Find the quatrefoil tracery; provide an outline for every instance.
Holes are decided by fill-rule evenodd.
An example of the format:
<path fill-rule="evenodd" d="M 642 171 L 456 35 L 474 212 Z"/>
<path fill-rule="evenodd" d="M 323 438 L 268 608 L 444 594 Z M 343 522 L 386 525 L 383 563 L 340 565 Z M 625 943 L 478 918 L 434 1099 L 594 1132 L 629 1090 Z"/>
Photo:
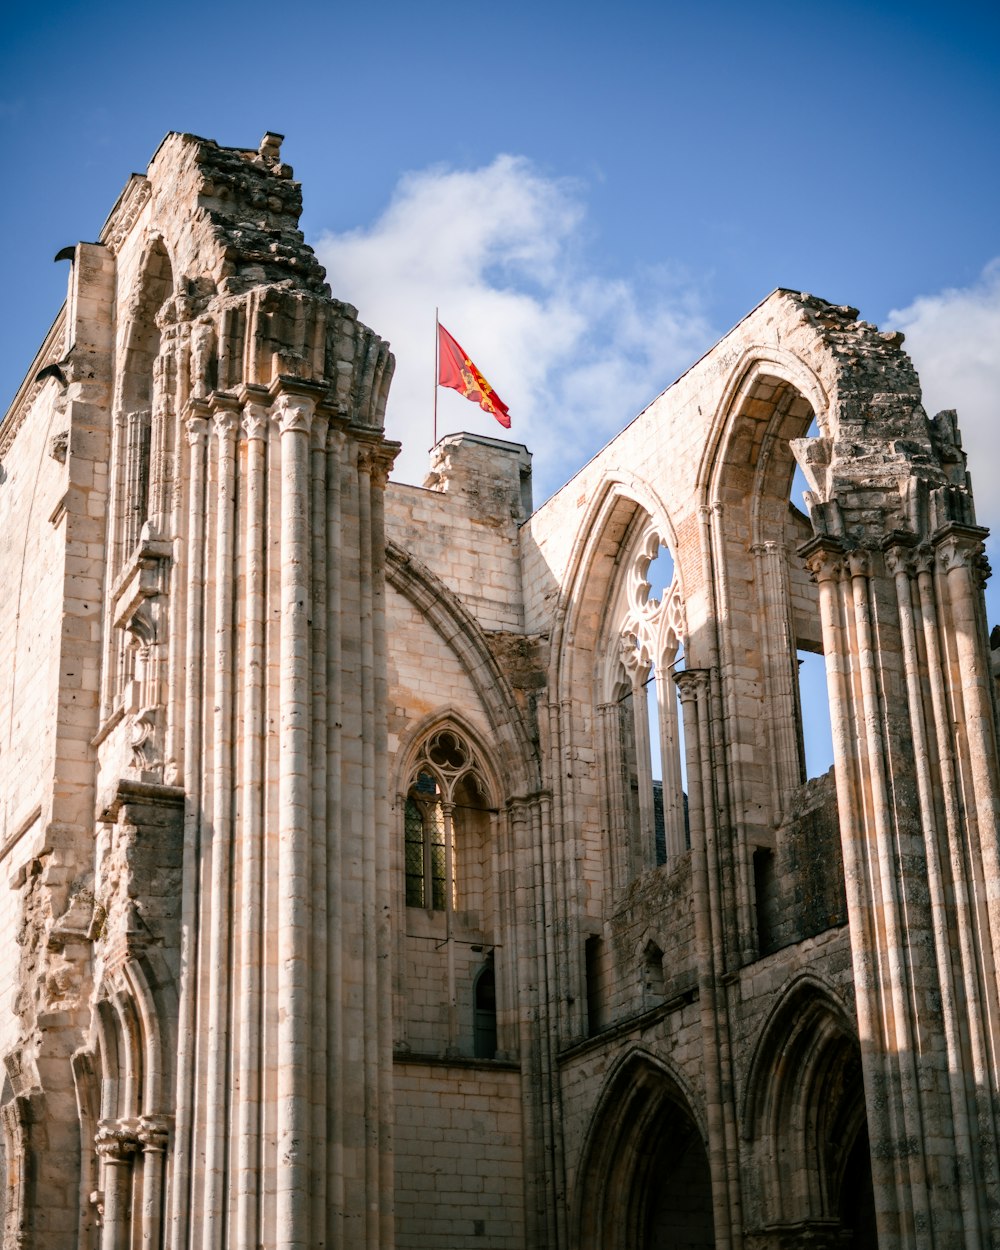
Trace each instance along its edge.
<path fill-rule="evenodd" d="M 651 527 L 644 536 L 629 569 L 627 579 L 627 613 L 619 632 L 620 653 L 626 671 L 633 675 L 641 675 L 648 672 L 657 658 L 676 650 L 685 633 L 684 611 L 678 579 L 675 571 L 668 587 L 655 587 L 650 577 L 650 568 L 662 551 L 669 550 L 656 528 Z"/>
<path fill-rule="evenodd" d="M 464 737 L 452 728 L 444 728 L 429 736 L 422 745 L 413 768 L 411 784 L 418 792 L 427 788 L 426 778 L 432 779 L 444 802 L 452 802 L 458 785 L 462 782 L 471 783 L 485 800 L 486 794 L 482 770 L 475 753 Z"/>

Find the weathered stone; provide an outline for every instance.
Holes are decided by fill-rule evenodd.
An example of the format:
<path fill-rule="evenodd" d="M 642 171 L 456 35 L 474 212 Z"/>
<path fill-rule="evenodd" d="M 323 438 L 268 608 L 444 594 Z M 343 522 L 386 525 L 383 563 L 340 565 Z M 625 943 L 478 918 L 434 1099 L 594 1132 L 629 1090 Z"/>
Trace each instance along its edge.
<path fill-rule="evenodd" d="M 10 888 L 0 905 L 3 1086 L 5 1247 L 397 1247 L 401 1250 L 659 1250 L 662 1246 L 1000 1248 L 997 678 L 983 608 L 984 558 L 954 412 L 928 419 L 902 340 L 808 294 L 776 290 L 546 503 L 532 513 L 529 453 L 521 445 L 470 434 L 440 440 L 423 489 L 386 482 L 396 448 L 381 432 L 393 356 L 331 291 L 298 226 L 301 192 L 271 132 L 254 151 L 173 133 L 122 194 L 97 242 L 75 248 L 67 300 L 0 429 L 0 855 Z M 796 651 L 825 653 L 835 753 L 832 775 L 806 778 L 802 723 L 828 710 L 801 706 Z M 795 460 L 808 478 L 807 515 L 788 501 Z M 674 565 L 667 587 L 652 583 L 665 547 Z"/>

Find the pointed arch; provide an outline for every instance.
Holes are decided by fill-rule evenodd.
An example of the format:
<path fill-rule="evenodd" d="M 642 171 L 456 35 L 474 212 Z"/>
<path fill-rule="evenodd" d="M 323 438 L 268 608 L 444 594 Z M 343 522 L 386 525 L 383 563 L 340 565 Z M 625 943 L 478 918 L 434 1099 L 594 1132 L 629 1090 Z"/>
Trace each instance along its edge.
<path fill-rule="evenodd" d="M 448 706 L 425 716 L 406 733 L 397 753 L 395 775 L 397 823 L 393 860 L 398 915 L 405 918 L 396 931 L 395 993 L 397 997 L 398 1044 L 407 1050 L 493 1059 L 497 1051 L 513 1053 L 518 1045 L 514 979 L 504 954 L 512 945 L 512 852 L 504 786 L 485 738 L 465 717 Z M 487 986 L 492 1000 L 489 1012 L 484 1004 Z M 418 980 L 421 993 L 407 992 Z"/>
<path fill-rule="evenodd" d="M 555 690 L 568 689 L 581 674 L 568 670 L 579 651 L 593 651 L 600 633 L 602 612 L 606 610 L 623 544 L 635 530 L 639 518 L 655 527 L 674 559 L 675 577 L 683 602 L 683 571 L 679 562 L 677 538 L 669 511 L 656 489 L 638 477 L 610 471 L 603 476 L 579 524 L 560 587 L 559 597 L 554 612 L 555 623 L 550 664 L 551 682 Z"/>
<path fill-rule="evenodd" d="M 139 266 L 139 274 L 127 311 L 127 322 L 121 356 L 122 364 L 116 383 L 115 432 L 112 462 L 115 466 L 114 487 L 115 556 L 117 569 L 130 557 L 148 520 L 158 521 L 165 494 L 165 450 L 170 440 L 165 424 L 168 420 L 166 397 L 171 388 L 164 374 L 164 359 L 161 354 L 161 311 L 174 293 L 174 271 L 163 237 L 155 235 L 149 241 Z"/>
<path fill-rule="evenodd" d="M 552 760 L 552 774 L 557 791 L 564 776 L 573 775 L 573 725 L 593 717 L 598 727 L 596 769 L 609 891 L 618 893 L 643 872 L 672 861 L 687 849 L 686 807 L 682 785 L 682 730 L 671 673 L 684 654 L 687 638 L 682 571 L 674 526 L 660 494 L 643 480 L 613 472 L 606 473 L 577 531 L 555 616 L 550 663 L 550 685 L 561 707 L 576 703 L 579 715 L 559 717 L 561 760 Z M 672 565 L 669 587 L 654 586 L 648 581 L 650 567 L 665 548 Z M 561 798 L 570 824 L 578 824 L 574 811 L 575 795 L 568 789 Z"/>
<path fill-rule="evenodd" d="M 816 976 L 801 975 L 785 990 L 760 1032 L 747 1076 L 743 1105 L 744 1137 L 750 1142 L 758 1188 L 757 1201 L 762 1227 L 793 1223 L 853 1230 L 859 1246 L 874 1226 L 874 1210 L 865 1206 L 863 1187 L 871 1188 L 870 1170 L 858 1169 L 858 1159 L 867 1148 L 867 1127 L 860 1052 L 855 1025 L 833 990 Z"/>
<path fill-rule="evenodd" d="M 386 542 L 386 576 L 389 584 L 415 607 L 454 651 L 472 683 L 489 723 L 491 737 L 489 758 L 495 759 L 498 773 L 506 779 L 509 796 L 535 793 L 541 784 L 539 764 L 531 733 L 519 707 L 511 685 L 492 651 L 480 626 L 456 596 L 431 570 L 395 543 Z"/>
<path fill-rule="evenodd" d="M 711 1183 L 705 1132 L 686 1084 L 673 1068 L 646 1051 L 636 1050 L 624 1057 L 610 1073 L 592 1116 L 576 1181 L 574 1220 L 578 1250 L 694 1250 L 715 1243 Z"/>
<path fill-rule="evenodd" d="M 794 391 L 808 404 L 823 435 L 828 435 L 834 414 L 830 391 L 832 379 L 823 377 L 796 352 L 771 345 L 749 345 L 741 351 L 736 361 L 730 366 L 726 381 L 721 390 L 712 427 L 705 442 L 696 477 L 696 490 L 710 503 L 717 503 L 716 486 L 718 467 L 725 459 L 726 449 L 732 447 L 735 426 L 740 415 L 746 413 L 750 400 L 758 402 L 762 415 L 773 397 L 764 393 L 762 383 L 779 391 Z"/>
<path fill-rule="evenodd" d="M 789 502 L 795 464 L 792 445 L 806 435 L 814 419 L 825 431 L 833 420 L 832 390 L 835 371 L 832 355 L 814 350 L 802 356 L 783 346 L 748 346 L 730 368 L 698 472 L 698 490 L 706 505 L 703 510 L 710 626 L 706 640 L 710 666 L 717 670 L 725 723 L 726 782 L 737 827 L 732 841 L 737 900 L 737 940 L 743 951 L 760 953 L 765 926 L 756 913 L 762 895 L 762 871 L 781 850 L 779 830 L 793 808 L 794 796 L 807 778 L 803 710 L 799 687 L 799 650 L 822 650 L 818 592 L 797 550 L 812 534 L 807 521 Z M 828 718 L 822 698 L 810 714 Z"/>
<path fill-rule="evenodd" d="M 434 710 L 407 727 L 401 736 L 396 754 L 393 793 L 398 797 L 403 796 L 407 788 L 422 745 L 436 733 L 449 728 L 455 729 L 467 739 L 474 752 L 476 765 L 488 787 L 488 807 L 498 809 L 502 804 L 504 793 L 488 742 L 480 730 L 458 709 L 449 704 Z"/>

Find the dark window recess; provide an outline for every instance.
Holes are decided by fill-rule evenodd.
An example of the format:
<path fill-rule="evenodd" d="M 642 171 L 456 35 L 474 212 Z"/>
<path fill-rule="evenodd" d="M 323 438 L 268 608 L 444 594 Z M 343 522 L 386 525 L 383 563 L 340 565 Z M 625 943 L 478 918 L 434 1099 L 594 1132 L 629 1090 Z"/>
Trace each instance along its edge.
<path fill-rule="evenodd" d="M 753 855 L 753 867 L 757 923 L 758 950 L 762 956 L 776 948 L 776 937 L 777 884 L 773 850 L 766 848 L 757 848 Z"/>
<path fill-rule="evenodd" d="M 599 935 L 591 935 L 585 941 L 585 960 L 588 1020 L 588 1033 L 593 1036 L 601 1031 L 605 1023 L 603 1015 L 601 985 L 602 939 Z"/>
<path fill-rule="evenodd" d="M 476 979 L 474 989 L 474 1054 L 476 1058 L 491 1059 L 495 1057 L 497 1045 L 496 994 L 494 970 L 488 966 L 481 970 Z"/>
<path fill-rule="evenodd" d="M 652 784 L 653 788 L 653 805 L 656 865 L 661 866 L 667 863 L 666 834 L 664 811 L 663 784 L 661 780 L 654 780 Z"/>

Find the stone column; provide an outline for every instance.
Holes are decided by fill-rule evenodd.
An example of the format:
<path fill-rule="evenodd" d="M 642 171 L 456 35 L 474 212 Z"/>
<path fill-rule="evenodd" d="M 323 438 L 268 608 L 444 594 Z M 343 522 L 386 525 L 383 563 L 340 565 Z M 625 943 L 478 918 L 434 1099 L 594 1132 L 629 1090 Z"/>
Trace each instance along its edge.
<path fill-rule="evenodd" d="M 136 1131 L 136 1137 L 142 1151 L 143 1178 L 142 1183 L 141 1235 L 143 1250 L 160 1250 L 162 1230 L 161 1212 L 164 1186 L 164 1169 L 169 1133 L 169 1119 L 164 1115 L 144 1115 L 139 1118 Z"/>
<path fill-rule="evenodd" d="M 379 1163 L 379 1210 L 378 1243 L 380 1250 L 392 1250 L 395 1233 L 394 1201 L 395 1185 L 395 1165 L 392 1147 L 394 1119 L 394 1081 L 392 1065 L 392 988 L 390 967 L 392 936 L 392 858 L 387 767 L 388 755 L 388 656 L 385 593 L 385 490 L 397 447 L 380 444 L 371 448 L 369 475 L 371 496 L 369 557 L 372 573 L 373 682 L 375 709 L 371 730 L 373 740 L 376 784 L 374 818 L 376 911 L 376 1004 L 378 1041 Z"/>
<path fill-rule="evenodd" d="M 313 1145 L 310 1158 L 310 1181 L 313 1239 L 319 1241 L 327 1219 L 328 1153 L 327 1111 L 329 1097 L 327 1055 L 329 1028 L 329 1005 L 327 995 L 328 961 L 331 956 L 329 940 L 328 829 L 326 817 L 328 782 L 327 766 L 329 722 L 327 714 L 328 662 L 328 580 L 339 573 L 327 561 L 327 447 L 329 418 L 324 409 L 315 413 L 310 432 L 310 483 L 311 602 L 310 655 L 311 681 L 310 697 L 311 781 L 311 872 L 312 914 L 310 959 L 312 983 L 311 1059 L 312 1135 Z"/>
<path fill-rule="evenodd" d="M 103 1164 L 104 1213 L 101 1240 L 101 1250 L 130 1250 L 132 1242 L 131 1231 L 131 1188 L 133 1159 L 140 1146 L 137 1136 L 130 1127 L 118 1123 L 101 1125 L 95 1139 L 96 1151 Z"/>
<path fill-rule="evenodd" d="M 839 537 L 820 536 L 802 549 L 819 590 L 833 732 L 838 800 L 880 1245 L 885 1248 L 989 1247 L 999 1245 L 998 1182 L 997 980 L 994 953 L 996 922 L 992 907 L 997 858 L 997 754 L 982 599 L 975 581 L 983 531 L 951 524 L 922 541 L 917 534 L 890 532 L 878 548 L 849 545 Z"/>
<path fill-rule="evenodd" d="M 717 989 L 719 974 L 719 925 L 715 877 L 717 870 L 713 849 L 714 799 L 712 788 L 712 761 L 709 736 L 711 687 L 710 673 L 704 669 L 687 669 L 674 675 L 681 702 L 686 748 L 692 864 L 692 899 L 699 984 L 699 1002 L 704 1055 L 706 1113 L 708 1125 L 708 1154 L 711 1171 L 715 1236 L 717 1250 L 731 1250 L 741 1236 L 735 1142 L 730 1142 L 731 1110 L 724 1091 L 732 1082 L 724 1079 L 729 1051 L 724 1002 Z"/>
<path fill-rule="evenodd" d="M 258 1199 L 260 1144 L 261 980 L 263 973 L 263 901 L 262 897 L 264 817 L 262 792 L 264 772 L 264 725 L 266 594 L 267 407 L 248 398 L 243 405 L 242 422 L 246 440 L 244 555 L 245 636 L 242 657 L 243 712 L 240 799 L 240 912 L 238 919 L 239 962 L 236 1021 L 238 1063 L 235 1082 L 236 1118 L 235 1169 L 236 1205 L 235 1236 L 236 1250 L 251 1250 L 259 1244 Z"/>
<path fill-rule="evenodd" d="M 186 1248 L 191 1220 L 191 1193 L 195 1098 L 196 1014 L 199 985 L 198 944 L 198 888 L 202 817 L 202 687 L 204 638 L 206 453 L 208 437 L 208 411 L 205 405 L 193 400 L 185 418 L 188 447 L 188 502 L 186 559 L 188 579 L 185 630 L 187 648 L 184 681 L 184 716 L 183 781 L 185 794 L 183 863 L 181 889 L 181 978 L 178 1016 L 176 1129 L 171 1204 L 170 1246 L 175 1250 Z"/>
<path fill-rule="evenodd" d="M 777 826 L 785 812 L 789 798 L 803 780 L 795 665 L 795 642 L 789 626 L 790 606 L 783 546 L 774 540 L 752 546 L 757 574 L 761 620 L 768 622 L 761 641 L 764 671 L 769 700 L 768 722 L 773 744 L 772 752 L 775 802 L 773 821 Z"/>
<path fill-rule="evenodd" d="M 228 1074 L 230 1047 L 230 958 L 233 779 L 233 681 L 234 659 L 233 618 L 236 509 L 236 477 L 235 448 L 238 419 L 227 403 L 216 408 L 213 420 L 216 446 L 214 562 L 214 612 L 212 749 L 210 871 L 208 913 L 208 977 L 204 1214 L 205 1250 L 220 1250 L 226 1221 L 228 1139 L 230 1128 Z"/>
<path fill-rule="evenodd" d="M 278 1246 L 283 1250 L 310 1250 L 309 1166 L 312 1120 L 310 1089 L 311 981 L 309 961 L 312 908 L 310 873 L 311 828 L 310 761 L 310 594 L 309 451 L 314 401 L 281 391 L 273 409 L 280 436 L 281 468 L 281 612 L 279 706 L 279 820 L 277 1134 L 277 1208 Z"/>
<path fill-rule="evenodd" d="M 326 1007 L 327 1011 L 326 1067 L 327 1111 L 327 1233 L 329 1245 L 336 1245 L 345 1227 L 346 1187 L 345 1098 L 344 1079 L 347 1049 L 345 1018 L 345 963 L 347 956 L 344 919 L 345 905 L 340 893 L 344 888 L 344 835 L 345 821 L 343 773 L 344 705 L 343 625 L 342 618 L 345 578 L 342 503 L 346 436 L 340 422 L 331 420 L 327 429 L 326 454 L 325 521 L 327 579 L 326 686 L 326 885 L 329 908 L 327 919 Z"/>

